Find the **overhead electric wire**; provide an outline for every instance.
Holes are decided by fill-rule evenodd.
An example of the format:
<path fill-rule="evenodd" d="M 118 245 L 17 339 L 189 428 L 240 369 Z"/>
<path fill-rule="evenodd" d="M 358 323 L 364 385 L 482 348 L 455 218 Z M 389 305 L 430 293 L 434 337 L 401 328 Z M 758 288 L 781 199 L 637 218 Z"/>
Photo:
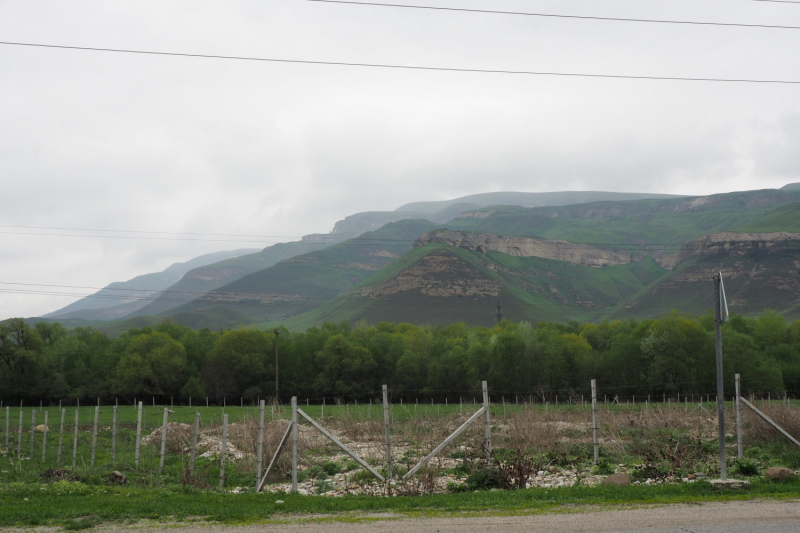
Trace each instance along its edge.
<path fill-rule="evenodd" d="M 225 302 L 224 297 L 234 297 L 243 298 L 255 296 L 270 296 L 277 300 L 284 296 L 284 301 L 321 300 L 331 301 L 335 300 L 342 301 L 377 301 L 398 302 L 398 300 L 383 298 L 336 296 L 329 297 L 321 296 L 310 296 L 286 295 L 263 293 L 244 293 L 204 291 L 184 291 L 149 289 L 102 288 L 82 286 L 47 284 L 0 282 L 3 285 L 14 285 L 34 287 L 47 287 L 67 289 L 73 288 L 93 289 L 115 291 L 150 292 L 162 294 L 166 293 L 175 294 L 200 295 L 196 299 L 163 298 L 156 296 L 135 296 L 89 293 L 63 293 L 64 295 L 93 297 L 111 299 L 127 299 L 180 301 L 185 302 L 193 301 L 216 302 Z M 53 291 L 42 291 L 18 289 L 6 289 L 0 288 L 0 291 L 7 292 L 19 291 L 21 293 L 40 293 L 44 294 L 50 292 L 60 294 Z M 430 302 L 430 298 L 419 298 L 417 299 L 403 299 L 402 302 Z M 475 301 L 473 297 L 467 296 L 465 301 Z M 204 295 L 215 296 L 203 299 Z M 261 305 L 261 302 L 251 302 L 256 305 Z M 658 307 L 671 307 L 669 306 L 654 306 Z M 243 302 L 231 302 L 237 304 Z"/>
<path fill-rule="evenodd" d="M 648 23 L 683 25 L 714 26 L 750 28 L 781 29 L 799 30 L 800 26 L 735 23 L 653 19 L 645 19 L 576 15 L 540 13 L 507 11 L 450 7 L 398 4 L 341 0 L 303 0 L 309 2 L 377 7 L 404 8 L 408 9 L 487 14 L 492 14 L 535 17 L 619 22 Z M 787 2 L 791 4 L 800 2 Z"/>
<path fill-rule="evenodd" d="M 429 299 L 405 299 L 401 300 L 382 298 L 356 297 L 339 296 L 327 297 L 276 295 L 272 302 L 254 302 L 251 298 L 246 301 L 232 301 L 221 298 L 206 298 L 184 299 L 155 296 L 121 296 L 49 291 L 44 291 L 0 288 L 0 293 L 48 296 L 58 296 L 133 301 L 152 301 L 227 305 L 232 307 L 241 305 L 252 306 L 311 309 L 311 310 L 323 308 L 332 302 L 371 302 L 386 303 L 391 305 L 375 305 L 370 307 L 371 310 L 397 309 L 406 310 L 454 310 L 465 311 L 464 306 L 454 307 L 443 307 L 439 305 L 413 306 L 402 305 L 406 303 L 415 303 L 435 304 Z M 575 303 L 574 305 L 591 310 L 618 308 L 641 309 L 676 309 L 676 305 L 637 305 L 628 303 L 616 304 L 602 304 L 582 305 Z M 488 300 L 479 301 L 472 297 L 461 297 L 461 303 L 479 306 L 494 305 L 495 297 L 487 297 Z M 548 314 L 550 310 L 542 309 L 537 311 L 525 312 L 514 311 L 514 315 Z M 711 305 L 681 305 L 680 309 L 708 309 Z M 237 293 L 226 293 L 245 298 L 256 294 Z M 352 309 L 362 309 L 361 306 L 343 305 L 339 308 Z M 302 301 L 319 300 L 327 302 L 303 304 Z M 285 299 L 278 300 L 282 296 L 289 296 Z M 213 296 L 217 293 L 205 293 Z"/>
<path fill-rule="evenodd" d="M 20 42 L 0 41 L 0 45 L 54 49 L 164 56 L 278 63 L 354 67 L 401 70 L 491 74 L 563 77 L 655 81 L 670 81 L 759 84 L 800 85 L 800 80 L 694 77 L 662 76 L 565 72 L 467 68 L 431 66 L 333 61 L 291 59 L 187 53 L 78 46 Z"/>
<path fill-rule="evenodd" d="M 413 245 L 419 238 L 402 239 L 358 237 L 334 237 L 328 238 L 324 235 L 307 240 L 289 241 L 259 241 L 219 239 L 203 239 L 116 235 L 98 235 L 54 233 L 0 231 L 0 235 L 41 236 L 48 236 L 78 238 L 104 238 L 207 242 L 224 242 L 234 244 L 324 244 L 328 243 L 332 246 L 351 246 L 360 247 L 369 246 L 392 247 L 403 247 Z M 563 238 L 552 238 L 537 236 L 515 235 L 500 239 L 487 239 L 478 241 L 479 244 L 530 244 L 532 240 L 537 248 L 556 248 L 574 250 L 601 248 L 607 251 L 629 252 L 642 251 L 690 251 L 705 246 L 716 246 L 733 242 L 741 242 L 736 240 L 716 241 L 708 243 L 689 244 L 637 242 L 633 243 L 609 242 L 575 242 L 567 241 Z M 426 244 L 450 244 L 445 240 L 434 240 Z M 463 230 L 467 234 L 475 234 L 479 235 L 488 233 Z M 89 231 L 107 231 L 112 232 L 117 230 L 85 230 Z M 172 234 L 168 232 L 141 232 L 145 233 L 159 233 Z M 224 234 L 193 234 L 197 235 L 226 235 Z M 705 237 L 700 237 L 691 241 L 701 241 Z M 796 242 L 788 239 L 780 242 Z M 462 230 L 449 230 L 458 233 Z M 119 231 L 136 232 L 127 230 Z"/>
<path fill-rule="evenodd" d="M 188 232 L 174 232 L 160 231 L 138 230 L 117 230 L 90 228 L 74 228 L 60 227 L 38 226 L 12 225 L 4 225 L 0 224 L 0 228 L 40 229 L 64 231 L 91 231 L 102 232 L 125 233 L 165 234 L 170 235 L 218 236 L 241 237 L 281 238 L 297 239 L 302 238 L 299 236 L 271 235 L 243 234 L 208 233 Z"/>

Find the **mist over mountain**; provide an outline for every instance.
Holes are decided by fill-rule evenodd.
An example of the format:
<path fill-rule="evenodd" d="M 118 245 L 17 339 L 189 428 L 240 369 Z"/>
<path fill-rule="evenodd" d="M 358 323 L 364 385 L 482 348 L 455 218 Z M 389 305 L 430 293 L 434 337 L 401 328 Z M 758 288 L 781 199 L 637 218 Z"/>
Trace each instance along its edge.
<path fill-rule="evenodd" d="M 79 318 L 90 320 L 109 320 L 126 316 L 145 306 L 162 291 L 178 281 L 188 272 L 196 268 L 252 253 L 258 251 L 253 249 L 240 249 L 236 250 L 216 252 L 202 255 L 184 262 L 175 263 L 160 272 L 141 275 L 124 282 L 114 282 L 91 296 L 80 300 L 43 316 L 47 318 L 60 318 L 64 319 Z"/>

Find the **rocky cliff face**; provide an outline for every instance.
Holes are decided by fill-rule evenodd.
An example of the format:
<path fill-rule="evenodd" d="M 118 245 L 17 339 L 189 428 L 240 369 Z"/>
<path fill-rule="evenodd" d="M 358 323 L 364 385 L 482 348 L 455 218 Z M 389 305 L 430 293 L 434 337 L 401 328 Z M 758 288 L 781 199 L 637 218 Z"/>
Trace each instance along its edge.
<path fill-rule="evenodd" d="M 767 250 L 790 241 L 800 241 L 800 233 L 785 232 L 763 233 L 743 233 L 722 232 L 712 234 L 701 239 L 687 242 L 682 248 L 679 254 L 679 262 L 701 255 L 715 255 L 720 253 L 741 254 L 756 250 Z"/>
<path fill-rule="evenodd" d="M 423 258 L 416 264 L 401 271 L 398 275 L 379 286 L 356 291 L 352 294 L 366 298 L 377 298 L 412 292 L 431 297 L 497 297 L 502 287 L 500 280 L 488 278 L 452 253 L 445 250 L 438 250 Z"/>
<path fill-rule="evenodd" d="M 423 246 L 434 243 L 441 243 L 485 254 L 490 251 L 494 251 L 517 257 L 536 257 L 568 262 L 573 264 L 594 267 L 599 267 L 632 263 L 641 260 L 644 254 L 608 249 L 603 249 L 589 245 L 573 243 L 567 241 L 539 239 L 515 236 L 504 236 L 485 233 L 461 232 L 444 229 L 429 232 L 420 236 L 415 243 L 415 247 Z"/>
<path fill-rule="evenodd" d="M 678 252 L 666 254 L 656 254 L 656 259 L 663 268 L 671 269 L 683 262 L 696 257 L 715 255 L 740 255 L 760 251 L 770 252 L 781 248 L 785 244 L 800 241 L 800 233 L 785 232 L 763 233 L 745 233 L 721 232 L 712 234 L 700 239 L 689 241 L 679 247 Z"/>

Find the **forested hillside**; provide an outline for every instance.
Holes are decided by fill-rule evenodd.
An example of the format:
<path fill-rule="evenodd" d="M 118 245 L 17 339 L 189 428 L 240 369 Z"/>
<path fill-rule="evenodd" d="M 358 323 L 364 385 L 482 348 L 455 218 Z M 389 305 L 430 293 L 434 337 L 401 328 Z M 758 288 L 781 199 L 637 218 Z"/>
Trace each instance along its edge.
<path fill-rule="evenodd" d="M 395 399 L 453 401 L 474 395 L 480 380 L 488 380 L 494 397 L 524 394 L 541 402 L 586 393 L 590 379 L 597 379 L 602 394 L 625 396 L 714 394 L 715 380 L 713 316 L 689 316 L 671 312 L 658 319 L 613 321 L 600 323 L 502 322 L 493 327 L 469 327 L 460 322 L 444 327 L 423 327 L 407 324 L 328 323 L 299 332 L 279 329 L 280 382 L 283 402 L 293 395 L 321 402 L 322 397 L 364 401 L 376 396 L 382 384 L 388 384 Z M 32 327 L 19 318 L 0 325 L 0 397 L 6 404 L 76 402 L 113 402 L 154 397 L 157 402 L 183 401 L 239 402 L 274 396 L 274 332 L 254 329 L 217 332 L 206 329 L 197 331 L 165 319 L 154 328 L 132 329 L 113 339 L 88 327 L 69 330 L 57 323 L 39 322 Z M 800 395 L 800 320 L 790 323 L 772 311 L 755 318 L 736 316 L 723 326 L 723 349 L 727 390 L 732 392 L 733 373 L 741 373 L 745 392 Z"/>

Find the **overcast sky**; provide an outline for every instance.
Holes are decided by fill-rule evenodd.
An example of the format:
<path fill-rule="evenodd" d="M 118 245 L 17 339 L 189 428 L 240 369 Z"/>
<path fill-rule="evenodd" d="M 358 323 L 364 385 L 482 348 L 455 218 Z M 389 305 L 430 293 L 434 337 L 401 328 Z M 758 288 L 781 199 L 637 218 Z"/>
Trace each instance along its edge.
<path fill-rule="evenodd" d="M 800 85 L 748 84 L 599 79 L 356 68 L 89 52 L 0 45 L 0 262 L 1 282 L 100 287 L 212 251 L 260 246 L 309 233 L 329 231 L 337 220 L 361 210 L 391 210 L 411 201 L 439 200 L 488 191 L 599 190 L 697 195 L 781 186 L 800 179 Z M 330 4 L 300 0 L 124 0 L 108 1 L 0 0 L 0 41 L 292 59 L 470 68 L 667 76 L 800 80 L 800 30 L 735 28 L 592 21 Z M 581 15 L 791 25 L 800 26 L 800 5 L 742 0 L 413 0 L 413 4 Z M 266 235 L 280 238 L 205 241 L 76 237 L 90 232 L 21 229 L 7 226 Z M 0 317 L 33 316 L 55 310 L 76 298 L 0 293 Z M 71 236 L 20 235 L 26 233 L 65 233 Z"/>

